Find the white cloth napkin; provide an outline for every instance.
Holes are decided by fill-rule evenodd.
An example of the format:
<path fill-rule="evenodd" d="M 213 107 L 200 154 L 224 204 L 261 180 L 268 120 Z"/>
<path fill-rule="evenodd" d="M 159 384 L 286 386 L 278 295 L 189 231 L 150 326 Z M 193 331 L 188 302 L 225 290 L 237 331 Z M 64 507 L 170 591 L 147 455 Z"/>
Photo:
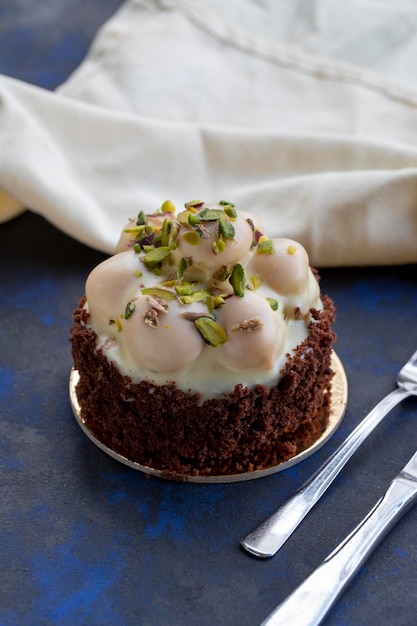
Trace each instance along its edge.
<path fill-rule="evenodd" d="M 163 0 L 128 0 L 98 33 L 84 62 L 55 94 L 4 76 L 0 77 L 0 217 L 5 221 L 26 207 L 44 216 L 64 232 L 88 245 L 111 254 L 127 217 L 156 210 L 167 197 L 179 206 L 195 196 L 206 201 L 227 200 L 258 215 L 268 235 L 291 237 L 303 243 L 316 267 L 351 265 L 417 263 L 417 10 L 414 1 L 395 3 L 384 0 L 297 0 Z"/>

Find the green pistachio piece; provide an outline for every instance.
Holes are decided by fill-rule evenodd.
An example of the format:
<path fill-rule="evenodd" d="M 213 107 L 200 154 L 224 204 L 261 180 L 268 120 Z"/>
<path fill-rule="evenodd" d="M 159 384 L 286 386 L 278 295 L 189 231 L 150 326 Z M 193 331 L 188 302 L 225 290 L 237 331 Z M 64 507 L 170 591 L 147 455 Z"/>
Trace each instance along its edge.
<path fill-rule="evenodd" d="M 244 269 L 240 264 L 236 264 L 233 269 L 230 277 L 229 278 L 229 282 L 232 286 L 235 294 L 240 297 L 243 297 L 246 285 L 246 281 Z"/>
<path fill-rule="evenodd" d="M 189 266 L 191 266 L 192 262 L 192 261 L 191 257 L 183 257 L 179 260 L 177 268 L 177 279 L 180 280 L 183 278 L 184 273 Z"/>
<path fill-rule="evenodd" d="M 166 289 L 159 287 L 148 287 L 141 290 L 142 295 L 156 296 L 164 300 L 174 300 L 176 297 L 175 293 Z"/>
<path fill-rule="evenodd" d="M 268 301 L 270 305 L 272 310 L 274 311 L 278 310 L 279 304 L 277 300 L 271 297 L 268 297 L 267 300 Z"/>
<path fill-rule="evenodd" d="M 169 257 L 171 251 L 169 247 L 165 246 L 160 246 L 162 247 L 154 248 L 147 252 L 143 258 L 143 262 L 150 268 L 155 268 L 161 263 Z M 143 248 L 146 250 L 146 247 Z"/>
<path fill-rule="evenodd" d="M 190 201 L 185 203 L 185 207 L 186 209 L 190 209 L 194 213 L 196 209 L 201 207 L 204 205 L 204 201 L 200 200 L 192 200 Z"/>
<path fill-rule="evenodd" d="M 146 216 L 143 210 L 141 210 L 138 215 L 137 218 L 136 224 L 139 226 L 140 225 L 145 225 L 146 223 Z"/>
<path fill-rule="evenodd" d="M 221 253 L 226 248 L 226 244 L 223 239 L 218 239 L 217 241 L 213 242 L 213 251 L 216 255 Z"/>
<path fill-rule="evenodd" d="M 218 220 L 224 216 L 224 211 L 219 209 L 215 209 L 205 208 L 199 213 L 199 217 L 201 221 L 213 221 Z"/>
<path fill-rule="evenodd" d="M 182 296 L 191 295 L 193 292 L 194 287 L 195 289 L 195 284 L 186 282 L 179 284 L 175 285 L 175 290 L 178 295 Z"/>
<path fill-rule="evenodd" d="M 254 274 L 256 275 L 251 276 L 250 281 L 254 290 L 258 289 L 262 283 L 263 282 L 261 276 L 258 274 Z"/>
<path fill-rule="evenodd" d="M 211 295 L 207 297 L 206 304 L 210 313 L 215 309 L 224 304 L 225 300 L 225 296 L 220 295 L 216 295 L 216 296 Z"/>
<path fill-rule="evenodd" d="M 235 234 L 235 230 L 233 226 L 230 222 L 223 218 L 219 218 L 219 229 L 220 233 L 224 239 L 231 239 L 233 238 Z"/>
<path fill-rule="evenodd" d="M 274 252 L 273 244 L 272 240 L 268 239 L 263 239 L 259 241 L 257 249 L 257 253 L 262 254 L 260 253 L 267 254 L 273 254 Z"/>
<path fill-rule="evenodd" d="M 170 212 L 170 213 L 174 214 L 176 209 L 174 204 L 170 200 L 166 200 L 161 206 L 161 212 L 166 213 Z"/>
<path fill-rule="evenodd" d="M 185 241 L 190 245 L 194 246 L 199 244 L 200 242 L 200 237 L 198 233 L 194 230 L 186 232 L 182 235 L 182 236 L 184 240 Z"/>
<path fill-rule="evenodd" d="M 226 265 L 222 265 L 219 269 L 214 272 L 213 277 L 216 280 L 222 282 L 228 279 L 230 275 L 230 268 Z"/>
<path fill-rule="evenodd" d="M 220 205 L 225 206 L 229 206 L 233 208 L 236 206 L 232 203 L 224 200 L 221 200 L 219 203 Z"/>
<path fill-rule="evenodd" d="M 137 235 L 141 234 L 144 230 L 145 226 L 143 225 L 137 225 L 139 226 L 125 228 L 123 231 L 123 232 L 127 233 L 131 233 Z"/>
<path fill-rule="evenodd" d="M 198 330 L 206 343 L 214 347 L 216 347 L 227 342 L 228 338 L 226 331 L 213 319 L 210 317 L 202 316 L 195 319 L 195 324 Z"/>
<path fill-rule="evenodd" d="M 135 304 L 133 301 L 129 301 L 126 306 L 124 316 L 126 320 L 131 316 L 135 309 Z"/>
<path fill-rule="evenodd" d="M 169 218 L 165 218 L 163 223 L 161 237 L 161 245 L 164 246 L 168 246 L 170 237 L 171 227 L 172 222 Z"/>
<path fill-rule="evenodd" d="M 210 295 L 208 291 L 201 289 L 195 291 L 188 295 L 180 296 L 180 299 L 183 304 L 189 304 L 195 302 L 197 302 L 206 301 L 207 299 Z"/>
<path fill-rule="evenodd" d="M 224 211 L 227 216 L 232 219 L 236 219 L 237 217 L 237 213 L 234 207 L 234 205 L 228 204 L 227 203 L 224 207 Z"/>
<path fill-rule="evenodd" d="M 188 221 L 189 217 L 192 213 L 188 210 L 184 210 L 178 214 L 177 219 L 180 224 L 184 226 L 189 226 L 189 222 Z"/>
<path fill-rule="evenodd" d="M 192 228 L 200 223 L 200 218 L 198 214 L 189 213 L 188 218 L 188 223 Z"/>

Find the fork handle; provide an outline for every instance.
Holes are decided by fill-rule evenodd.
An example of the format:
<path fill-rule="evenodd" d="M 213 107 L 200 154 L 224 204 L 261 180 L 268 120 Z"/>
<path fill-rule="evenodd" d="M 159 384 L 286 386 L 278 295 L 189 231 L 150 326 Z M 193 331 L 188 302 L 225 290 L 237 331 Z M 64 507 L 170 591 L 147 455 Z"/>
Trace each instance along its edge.
<path fill-rule="evenodd" d="M 241 540 L 241 544 L 244 549 L 257 557 L 264 558 L 273 556 L 286 541 L 331 484 L 360 445 L 389 412 L 401 401 L 414 393 L 408 388 L 398 387 L 379 402 L 358 425 L 340 446 L 307 482 L 274 513 Z"/>
<path fill-rule="evenodd" d="M 363 520 L 301 585 L 291 594 L 262 622 L 262 626 L 318 626 L 326 616 L 337 599 L 350 582 L 361 566 L 383 538 L 399 519 L 414 503 L 417 498 L 417 486 L 398 476 L 391 484 L 385 494 Z"/>

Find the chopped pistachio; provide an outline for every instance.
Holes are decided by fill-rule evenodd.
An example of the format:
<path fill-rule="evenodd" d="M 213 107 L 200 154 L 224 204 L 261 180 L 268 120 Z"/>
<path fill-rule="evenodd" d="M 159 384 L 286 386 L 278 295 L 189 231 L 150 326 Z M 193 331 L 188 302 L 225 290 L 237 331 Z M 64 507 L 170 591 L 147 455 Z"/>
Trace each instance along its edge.
<path fill-rule="evenodd" d="M 233 205 L 227 204 L 229 205 L 224 206 L 224 211 L 226 215 L 230 218 L 234 220 L 237 218 L 237 213 Z"/>
<path fill-rule="evenodd" d="M 191 257 L 183 257 L 179 260 L 177 268 L 177 279 L 180 280 L 183 278 L 184 273 L 189 266 L 191 266 L 192 262 L 192 261 Z"/>
<path fill-rule="evenodd" d="M 295 245 L 291 244 L 287 247 L 287 252 L 289 255 L 293 255 L 297 251 L 297 247 Z"/>
<path fill-rule="evenodd" d="M 174 292 L 164 288 L 160 287 L 147 287 L 141 290 L 142 295 L 155 296 L 165 300 L 174 300 L 176 296 Z"/>
<path fill-rule="evenodd" d="M 170 220 L 171 219 L 165 218 L 163 223 L 161 237 L 161 245 L 164 246 L 168 246 L 169 244 L 170 234 L 172 221 Z"/>
<path fill-rule="evenodd" d="M 201 221 L 214 221 L 218 220 L 223 217 L 224 213 L 224 211 L 219 209 L 211 209 L 207 207 L 199 213 L 199 217 Z"/>
<path fill-rule="evenodd" d="M 251 276 L 250 281 L 254 290 L 258 289 L 262 284 L 262 281 L 263 283 L 261 276 L 258 274 L 256 274 Z"/>
<path fill-rule="evenodd" d="M 200 223 L 200 219 L 198 214 L 190 213 L 189 212 L 188 219 L 188 224 L 192 227 L 193 227 Z"/>
<path fill-rule="evenodd" d="M 198 233 L 194 230 L 190 231 L 186 231 L 182 236 L 184 240 L 185 241 L 190 245 L 198 245 L 200 242 L 200 237 Z"/>
<path fill-rule="evenodd" d="M 175 288 L 176 293 L 181 296 L 190 295 L 193 293 L 193 289 L 195 288 L 195 284 L 194 283 L 184 282 L 186 283 L 181 283 L 176 285 Z"/>
<path fill-rule="evenodd" d="M 137 234 L 135 235 L 141 234 L 144 230 L 145 226 L 143 225 L 139 225 L 132 227 L 128 227 L 124 229 L 123 230 L 124 233 L 128 233 Z"/>
<path fill-rule="evenodd" d="M 223 252 L 226 247 L 226 243 L 222 240 L 224 239 L 219 238 L 212 244 L 213 250 L 213 251 L 216 255 L 222 252 Z"/>
<path fill-rule="evenodd" d="M 257 253 L 262 254 L 273 254 L 274 252 L 273 243 L 271 239 L 261 237 L 259 241 L 257 249 Z"/>
<path fill-rule="evenodd" d="M 143 258 L 143 262 L 150 268 L 155 268 L 161 263 L 169 257 L 171 251 L 169 247 L 165 246 L 162 246 L 148 251 Z M 144 247 L 144 248 L 146 252 L 146 247 Z"/>
<path fill-rule="evenodd" d="M 120 332 L 122 331 L 123 327 L 120 319 L 118 318 L 116 318 L 115 323 L 116 323 L 117 331 Z"/>
<path fill-rule="evenodd" d="M 177 217 L 178 222 L 182 225 L 185 226 L 189 226 L 189 220 L 188 222 L 189 217 L 192 213 L 188 210 L 187 210 L 180 212 Z"/>
<path fill-rule="evenodd" d="M 195 291 L 188 295 L 180 296 L 180 299 L 183 304 L 189 304 L 195 302 L 197 302 L 206 301 L 209 296 L 210 296 L 209 292 L 203 289 L 199 289 Z"/>
<path fill-rule="evenodd" d="M 172 221 L 171 223 L 171 227 L 170 234 L 171 238 L 176 238 L 177 234 L 178 234 L 179 226 L 177 222 L 176 221 Z"/>
<path fill-rule="evenodd" d="M 135 309 L 135 304 L 133 301 L 129 301 L 126 306 L 124 316 L 126 320 L 131 316 Z"/>
<path fill-rule="evenodd" d="M 219 218 L 219 229 L 220 233 L 224 239 L 231 239 L 233 238 L 235 234 L 235 230 L 233 226 L 230 222 L 223 218 Z"/>
<path fill-rule="evenodd" d="M 228 338 L 226 331 L 211 317 L 207 316 L 202 316 L 195 319 L 195 324 L 203 338 L 206 343 L 214 347 L 216 347 L 227 342 Z"/>
<path fill-rule="evenodd" d="M 188 209 L 192 210 L 192 212 L 195 212 L 195 209 L 200 208 L 204 205 L 204 201 L 200 200 L 192 200 L 190 201 L 185 203 L 185 208 Z"/>
<path fill-rule="evenodd" d="M 233 288 L 235 295 L 240 296 L 238 297 L 243 297 L 245 289 L 246 283 L 244 268 L 240 264 L 236 264 L 233 269 L 230 278 L 229 276 L 229 281 Z"/>
<path fill-rule="evenodd" d="M 161 211 L 164 213 L 170 212 L 170 213 L 174 214 L 176 209 L 174 204 L 173 204 L 171 200 L 165 200 L 161 206 Z"/>
<path fill-rule="evenodd" d="M 136 224 L 139 226 L 140 225 L 145 225 L 146 223 L 146 216 L 143 210 L 141 210 L 138 215 L 137 218 Z"/>
<path fill-rule="evenodd" d="M 134 270 L 133 275 L 134 277 L 139 278 L 143 276 L 143 272 L 141 272 L 141 271 L 137 269 L 138 270 Z"/>
<path fill-rule="evenodd" d="M 266 298 L 270 305 L 272 310 L 274 311 L 278 310 L 279 304 L 277 300 L 271 297 L 267 297 L 269 298 Z"/>
<path fill-rule="evenodd" d="M 227 280 L 230 275 L 231 272 L 229 266 L 226 265 L 222 265 L 219 269 L 214 272 L 213 277 L 216 280 L 222 282 L 226 280 Z"/>
<path fill-rule="evenodd" d="M 215 296 L 211 295 L 207 300 L 206 302 L 209 309 L 211 311 L 217 308 L 223 304 L 224 304 L 226 295 L 217 295 Z"/>

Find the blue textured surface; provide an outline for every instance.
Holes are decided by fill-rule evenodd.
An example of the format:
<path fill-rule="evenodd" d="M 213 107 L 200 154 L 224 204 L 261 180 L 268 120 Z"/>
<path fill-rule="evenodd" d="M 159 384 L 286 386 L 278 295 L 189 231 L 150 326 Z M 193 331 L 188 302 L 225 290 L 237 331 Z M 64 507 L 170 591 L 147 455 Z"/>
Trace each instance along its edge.
<path fill-rule="evenodd" d="M 344 363 L 350 385 L 347 415 L 332 439 L 318 453 L 284 472 L 260 480 L 224 485 L 178 484 L 147 478 L 107 457 L 86 438 L 73 418 L 68 397 L 68 378 L 71 365 L 68 341 L 72 310 L 83 291 L 85 276 L 103 257 L 61 234 L 39 217 L 27 213 L 0 228 L 0 484 L 2 493 L 0 548 L 0 626 L 94 624 L 98 625 L 255 626 L 321 561 L 370 508 L 417 447 L 417 402 L 409 400 L 396 409 L 354 456 L 328 493 L 275 558 L 265 561 L 254 560 L 239 549 L 239 539 L 290 495 L 327 457 L 367 412 L 394 386 L 395 373 L 417 346 L 417 266 L 322 270 L 322 287 L 338 304 L 337 351 Z M 0 11 L 0 71 L 49 87 L 60 83 L 83 55 L 95 30 L 119 2 L 75 2 L 79 13 L 63 2 L 49 0 L 30 21 L 24 11 L 29 2 L 3 2 Z M 333 609 L 325 624 L 329 626 L 415 625 L 417 574 L 416 511 L 411 511 L 386 538 Z M 46 38 L 52 24 L 58 29 Z"/>

